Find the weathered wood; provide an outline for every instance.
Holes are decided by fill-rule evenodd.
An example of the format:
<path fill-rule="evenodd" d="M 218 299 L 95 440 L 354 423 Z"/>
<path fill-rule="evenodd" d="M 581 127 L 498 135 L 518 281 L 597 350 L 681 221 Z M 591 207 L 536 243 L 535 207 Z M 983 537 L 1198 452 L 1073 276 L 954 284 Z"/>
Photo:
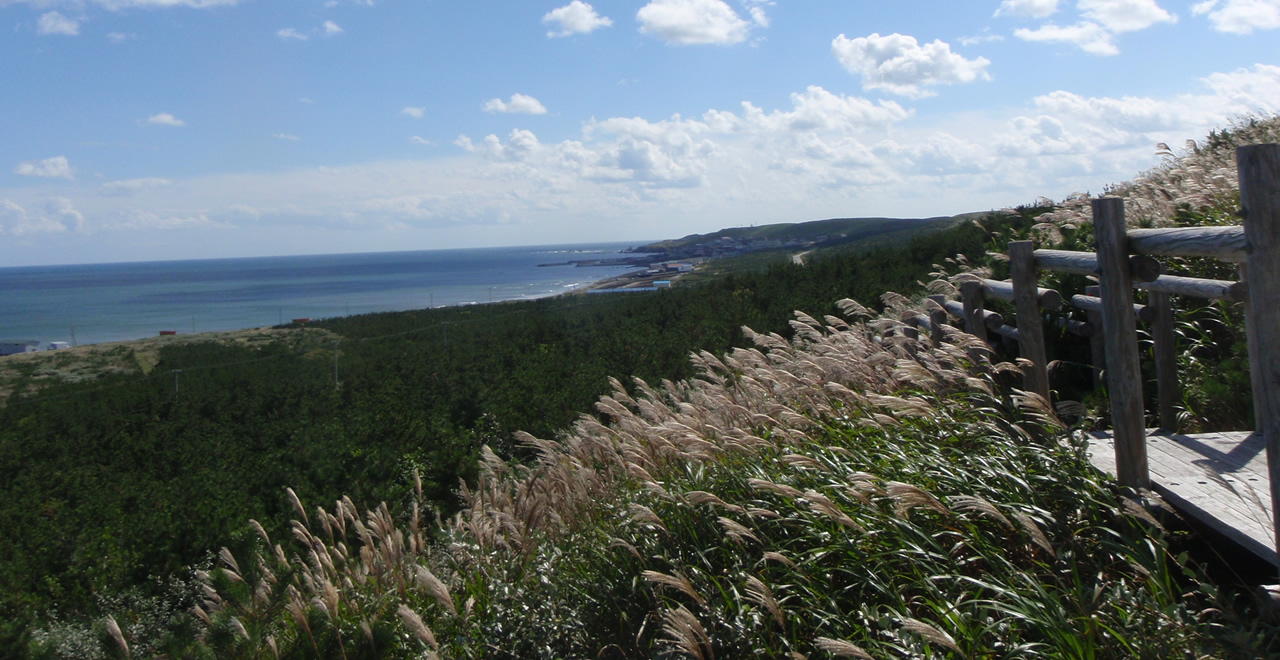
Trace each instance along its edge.
<path fill-rule="evenodd" d="M 941 346 L 945 341 L 945 336 L 943 328 L 947 321 L 947 315 L 945 311 L 941 309 L 936 309 L 929 312 L 929 317 L 931 329 L 931 342 L 935 348 Z"/>
<path fill-rule="evenodd" d="M 985 294 L 997 299 L 1012 302 L 1016 299 L 1012 281 L 1004 281 L 985 279 L 982 282 Z M 1060 309 L 1062 302 L 1062 295 L 1054 289 L 1036 288 L 1036 294 L 1038 303 L 1042 309 L 1055 310 Z"/>
<path fill-rule="evenodd" d="M 1166 275 L 1162 275 L 1152 282 L 1134 282 L 1135 289 L 1209 299 L 1242 302 L 1248 301 L 1248 284 L 1243 281 L 1236 282 Z"/>
<path fill-rule="evenodd" d="M 1100 282 L 1103 305 L 1102 313 L 1107 369 L 1107 380 L 1116 448 L 1117 480 L 1123 485 L 1138 488 L 1147 487 L 1149 480 L 1146 446 L 1141 374 L 1132 291 L 1132 282 L 1125 225 L 1123 200 L 1118 198 L 1092 199 L 1092 206 L 1099 264 L 1101 269 Z"/>
<path fill-rule="evenodd" d="M 1263 559 L 1280 566 L 1270 525 L 1273 505 L 1268 499 L 1269 485 L 1262 434 L 1243 432 L 1203 434 L 1189 436 L 1159 433 L 1148 430 L 1152 489 L 1182 513 L 1196 519 L 1221 533 Z M 1097 469 L 1115 475 L 1114 448 L 1109 432 L 1100 432 L 1087 435 L 1089 460 Z"/>
<path fill-rule="evenodd" d="M 1230 262 L 1244 262 L 1246 257 L 1246 241 L 1245 230 L 1238 226 L 1224 227 L 1202 227 L 1137 229 L 1128 231 L 1128 244 L 1131 251 L 1139 254 L 1161 256 L 1193 256 L 1210 257 Z"/>
<path fill-rule="evenodd" d="M 1246 330 L 1251 336 L 1250 372 L 1260 374 L 1253 382 L 1264 391 L 1258 400 L 1261 409 L 1255 411 L 1256 429 L 1263 434 L 1266 443 L 1272 505 L 1274 534 L 1280 546 L 1280 143 L 1237 147 L 1236 154 L 1245 235 L 1248 247 L 1246 261 L 1247 279 L 1251 287 Z"/>
<path fill-rule="evenodd" d="M 986 327 L 993 330 L 1005 324 L 1003 316 L 997 312 L 983 309 L 981 316 Z M 966 314 L 962 302 L 949 300 L 941 304 L 947 313 L 953 317 L 962 320 L 966 320 Z"/>
<path fill-rule="evenodd" d="M 1087 322 L 1065 318 L 1057 318 L 1054 323 L 1055 327 L 1069 334 L 1080 337 L 1091 338 L 1094 334 L 1094 327 Z"/>
<path fill-rule="evenodd" d="M 1101 298 L 1096 296 L 1084 295 L 1077 294 L 1072 296 L 1071 301 L 1071 305 L 1077 309 L 1088 312 L 1094 312 L 1101 313 L 1103 308 L 1103 302 Z M 1136 319 L 1144 324 L 1152 322 L 1154 318 L 1154 310 L 1149 309 L 1147 305 L 1134 304 L 1133 309 Z M 1088 287 L 1091 289 L 1095 287 Z"/>
<path fill-rule="evenodd" d="M 1034 245 L 1033 241 L 1011 241 L 1008 246 L 1012 284 L 1015 293 L 1016 323 L 1018 334 L 1020 356 L 1029 360 L 1030 364 L 1024 365 L 1024 390 L 1041 395 L 1046 401 L 1050 401 L 1046 349 L 1043 328 Z"/>
<path fill-rule="evenodd" d="M 1104 382 L 1103 375 L 1105 368 L 1105 359 L 1104 338 L 1101 331 L 1102 325 L 1100 306 L 1097 311 L 1086 311 L 1086 315 L 1090 325 L 1097 330 L 1090 336 L 1091 360 L 1093 371 L 1093 383 L 1095 390 L 1101 388 Z M 1100 294 L 1100 287 L 1094 285 L 1086 287 L 1086 295 L 1097 299 Z"/>
<path fill-rule="evenodd" d="M 1151 330 L 1158 394 L 1158 407 L 1159 423 L 1161 428 L 1172 432 L 1177 430 L 1176 406 L 1180 396 L 1177 372 L 1176 351 L 1176 339 L 1173 310 L 1168 293 L 1162 292 L 1149 292 L 1149 307 L 1155 311 Z"/>
<path fill-rule="evenodd" d="M 1252 400 L 1255 422 L 1258 418 L 1257 414 L 1265 407 L 1265 385 L 1262 381 L 1262 371 L 1252 368 L 1252 363 L 1250 370 Z M 1246 332 L 1247 348 L 1250 360 L 1261 353 L 1256 345 L 1257 337 L 1248 329 L 1252 324 L 1251 316 L 1252 316 L 1251 302 L 1247 300 L 1244 303 L 1244 320 Z M 1240 281 L 1247 283 L 1247 266 L 1244 262 L 1237 264 Z"/>
<path fill-rule="evenodd" d="M 1020 342 L 1020 334 L 1018 328 L 1008 325 L 1004 325 L 993 330 L 994 333 L 1014 342 Z"/>
<path fill-rule="evenodd" d="M 987 341 L 987 324 L 985 318 L 983 287 L 979 281 L 967 281 L 960 284 L 963 308 L 962 312 L 965 323 L 965 331 L 983 341 Z"/>
<path fill-rule="evenodd" d="M 1035 251 L 1036 265 L 1045 270 L 1095 276 L 1100 273 L 1096 253 L 1043 249 Z M 1158 277 L 1162 269 L 1161 263 L 1151 257 L 1142 255 L 1129 255 L 1131 278 L 1136 281 L 1150 281 Z"/>

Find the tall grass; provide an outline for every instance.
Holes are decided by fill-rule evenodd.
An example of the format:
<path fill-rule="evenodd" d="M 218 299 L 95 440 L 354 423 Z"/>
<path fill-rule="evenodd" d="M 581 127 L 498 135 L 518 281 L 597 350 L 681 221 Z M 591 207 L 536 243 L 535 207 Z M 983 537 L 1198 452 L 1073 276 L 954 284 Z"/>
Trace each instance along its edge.
<path fill-rule="evenodd" d="M 312 511 L 298 501 L 291 540 L 260 537 L 257 551 L 244 556 L 221 553 L 218 567 L 202 574 L 206 602 L 194 611 L 198 637 L 174 653 L 215 657 L 670 658 L 804 657 L 1160 658 L 1221 656 L 1272 643 L 1214 609 L 1212 586 L 1198 587 L 1197 573 L 1169 553 L 1161 527 L 1097 475 L 1042 399 L 1027 394 L 1002 395 L 996 383 L 1014 365 L 990 362 L 982 345 L 956 332 L 939 348 L 909 337 L 893 318 L 873 318 L 853 300 L 841 303 L 849 319 L 797 316 L 795 340 L 751 333 L 757 348 L 691 356 L 701 375 L 685 382 L 621 385 L 556 441 L 522 436 L 537 458 L 524 465 L 507 464 L 487 450 L 476 487 L 462 487 L 463 511 L 445 522 L 416 507 L 398 518 L 384 505 L 362 513 L 347 499 Z"/>

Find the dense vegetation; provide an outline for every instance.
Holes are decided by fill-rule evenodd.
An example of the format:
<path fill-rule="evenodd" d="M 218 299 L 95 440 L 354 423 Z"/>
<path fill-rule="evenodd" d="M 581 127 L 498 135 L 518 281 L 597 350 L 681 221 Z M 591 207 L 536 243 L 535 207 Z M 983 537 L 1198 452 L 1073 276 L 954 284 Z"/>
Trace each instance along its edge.
<path fill-rule="evenodd" d="M 287 533 L 285 487 L 311 502 L 331 502 L 346 494 L 363 506 L 409 501 L 408 474 L 419 468 L 428 502 L 446 513 L 456 508 L 458 479 L 474 480 L 479 447 L 487 443 L 506 458 L 519 453 L 509 438 L 518 429 L 551 438 L 608 391 L 608 377 L 679 380 L 693 374 L 687 355 L 699 349 L 719 353 L 743 342 L 742 325 L 787 334 L 793 309 L 833 312 L 833 301 L 849 296 L 874 302 L 884 290 L 913 288 L 935 262 L 962 250 L 976 259 L 988 246 L 986 233 L 972 224 L 917 238 L 902 248 L 824 258 L 802 266 L 783 262 L 761 272 L 737 274 L 702 285 L 650 294 L 612 294 L 332 319 L 318 324 L 336 339 L 338 388 L 334 388 L 335 344 L 314 335 L 253 349 L 212 343 L 165 347 L 149 376 L 121 375 L 12 397 L 0 411 L 0 528 L 8 541 L 0 547 L 0 616 L 11 639 L 24 633 L 20 625 L 55 612 L 64 619 L 96 614 L 121 592 L 149 598 L 163 593 L 170 578 L 222 546 L 243 542 L 249 518 L 261 519 L 274 535 Z"/>

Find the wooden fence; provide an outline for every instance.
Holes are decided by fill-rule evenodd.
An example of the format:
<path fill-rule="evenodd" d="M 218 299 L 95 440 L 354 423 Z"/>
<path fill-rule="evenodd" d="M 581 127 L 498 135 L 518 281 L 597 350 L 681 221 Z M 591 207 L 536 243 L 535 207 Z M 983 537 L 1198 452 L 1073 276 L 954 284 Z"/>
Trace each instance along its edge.
<path fill-rule="evenodd" d="M 1063 330 L 1090 339 L 1095 367 L 1104 365 L 1114 433 L 1117 480 L 1131 487 L 1149 487 L 1144 403 L 1136 322 L 1150 323 L 1158 391 L 1159 426 L 1171 431 L 1176 427 L 1176 403 L 1180 397 L 1176 369 L 1174 321 L 1169 295 L 1234 301 L 1244 305 L 1256 430 L 1265 438 L 1274 528 L 1280 531 L 1280 143 L 1240 147 L 1237 156 L 1243 226 L 1152 229 L 1126 229 L 1123 199 L 1105 198 L 1092 201 L 1097 253 L 1036 249 L 1031 241 L 1012 241 L 1008 247 L 1011 278 L 1007 282 L 976 279 L 960 284 L 960 302 L 933 296 L 940 308 L 931 316 L 907 319 L 912 326 L 930 328 L 936 342 L 941 339 L 941 326 L 948 315 L 963 320 L 966 331 L 985 340 L 991 331 L 1018 343 L 1019 355 L 1030 362 L 1024 367 L 1024 389 L 1050 400 L 1042 311 L 1059 309 L 1065 301 L 1058 292 L 1037 287 L 1040 270 L 1096 276 L 1100 284 L 1068 299 L 1071 306 L 1087 313 L 1087 322 L 1064 320 L 1058 323 Z M 1158 256 L 1210 257 L 1238 265 L 1240 281 L 1223 281 L 1162 275 Z M 987 297 L 1013 302 L 1016 312 L 1014 327 L 984 306 Z M 1146 290 L 1148 305 L 1134 305 L 1133 289 Z M 1102 371 L 1095 368 L 1095 383 Z"/>

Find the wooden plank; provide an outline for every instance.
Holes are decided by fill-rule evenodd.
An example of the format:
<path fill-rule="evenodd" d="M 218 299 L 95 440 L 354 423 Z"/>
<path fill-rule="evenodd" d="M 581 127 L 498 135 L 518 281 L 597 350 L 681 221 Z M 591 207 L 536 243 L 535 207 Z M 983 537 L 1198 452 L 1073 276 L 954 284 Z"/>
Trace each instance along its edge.
<path fill-rule="evenodd" d="M 1202 522 L 1257 555 L 1279 566 L 1271 524 L 1274 517 L 1273 508 L 1267 497 L 1270 487 L 1264 456 L 1264 438 L 1256 433 L 1220 433 L 1197 435 L 1177 435 L 1149 429 L 1147 439 L 1152 488 L 1183 513 Z M 1091 463 L 1100 470 L 1114 476 L 1116 472 L 1113 436 L 1104 432 L 1090 435 L 1088 452 Z"/>
<path fill-rule="evenodd" d="M 1176 336 L 1173 311 L 1168 293 L 1152 291 L 1148 295 L 1149 305 L 1155 312 L 1151 330 L 1158 394 L 1158 414 L 1160 427 L 1170 431 L 1177 431 L 1177 417 L 1175 408 L 1180 398 L 1180 391 L 1177 370 Z"/>
<path fill-rule="evenodd" d="M 1036 265 L 1034 254 L 1034 243 L 1030 241 L 1013 241 L 1008 244 L 1011 272 L 1011 281 L 1015 294 L 1016 322 L 1020 355 L 1031 362 L 1024 366 L 1024 389 L 1042 397 L 1046 402 L 1050 401 L 1049 385 L 1047 371 L 1047 360 Z"/>
<path fill-rule="evenodd" d="M 1250 304 L 1247 308 L 1246 331 L 1255 338 L 1249 342 L 1251 373 L 1260 374 L 1252 382 L 1263 389 L 1262 396 L 1256 399 L 1261 405 L 1261 410 L 1255 410 L 1256 429 L 1266 438 L 1270 483 L 1270 495 L 1273 507 L 1273 534 L 1280 533 L 1280 312 L 1280 234 L 1280 143 L 1238 147 L 1236 153 L 1244 231 L 1248 246 L 1246 262 L 1247 280 L 1250 284 Z"/>
<path fill-rule="evenodd" d="M 1246 282 L 1236 282 L 1166 275 L 1162 275 L 1152 282 L 1135 282 L 1136 289 L 1210 299 L 1243 302 L 1248 299 L 1248 286 Z"/>
<path fill-rule="evenodd" d="M 1040 268 L 1053 271 L 1095 276 L 1101 273 L 1098 263 L 1097 254 L 1093 253 L 1044 249 L 1035 251 L 1036 264 Z M 1163 267 L 1158 261 L 1146 255 L 1130 255 L 1130 272 L 1133 280 L 1142 282 L 1151 281 L 1159 277 Z"/>
<path fill-rule="evenodd" d="M 1123 199 L 1113 197 L 1091 200 L 1099 263 L 1102 273 L 1100 277 L 1103 328 L 1106 340 L 1107 383 L 1115 438 L 1117 477 L 1122 486 L 1146 487 L 1149 481 L 1147 459 L 1141 373 L 1132 295 L 1132 281 L 1129 265 Z"/>
<path fill-rule="evenodd" d="M 1016 301 L 1013 281 L 1005 281 L 982 279 L 985 294 L 991 297 L 1010 302 Z M 1038 303 L 1043 309 L 1056 310 L 1060 309 L 1062 304 L 1062 295 L 1056 290 L 1036 287 Z"/>
<path fill-rule="evenodd" d="M 1082 311 L 1102 313 L 1103 303 L 1101 298 L 1097 296 L 1076 294 L 1071 297 L 1070 301 L 1072 306 Z M 1154 319 L 1154 310 L 1150 309 L 1146 305 L 1134 304 L 1133 309 L 1138 322 L 1149 323 Z M 1090 289 L 1096 288 L 1094 287 L 1087 287 Z"/>
<path fill-rule="evenodd" d="M 1105 352 L 1103 335 L 1101 331 L 1102 325 L 1100 309 L 1096 311 L 1087 311 L 1086 315 L 1089 323 L 1095 330 L 1090 336 L 1091 360 L 1094 390 L 1099 390 L 1103 384 L 1103 374 L 1105 367 Z M 1086 287 L 1086 294 L 1091 297 L 1096 297 L 1100 295 L 1100 287 L 1095 285 Z"/>
<path fill-rule="evenodd" d="M 983 287 L 980 281 L 972 280 L 963 282 L 960 287 L 962 296 L 963 314 L 966 332 L 984 341 L 987 341 L 987 325 L 985 316 Z"/>
<path fill-rule="evenodd" d="M 1211 257 L 1230 262 L 1241 262 L 1245 261 L 1246 241 L 1244 230 L 1240 227 L 1202 227 L 1138 229 L 1128 231 L 1128 244 L 1131 251 L 1140 254 L 1159 256 L 1196 256 Z"/>

